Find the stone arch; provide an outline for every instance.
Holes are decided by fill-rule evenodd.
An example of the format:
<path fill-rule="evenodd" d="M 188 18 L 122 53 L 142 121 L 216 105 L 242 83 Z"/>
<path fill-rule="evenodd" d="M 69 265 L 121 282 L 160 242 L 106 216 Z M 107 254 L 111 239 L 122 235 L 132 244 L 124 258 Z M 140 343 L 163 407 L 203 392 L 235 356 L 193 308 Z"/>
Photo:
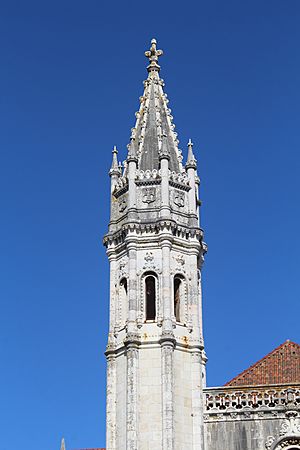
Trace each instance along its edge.
<path fill-rule="evenodd" d="M 271 450 L 283 450 L 281 449 L 288 450 L 300 450 L 300 436 L 284 436 L 278 440 L 272 445 Z"/>
<path fill-rule="evenodd" d="M 126 277 L 122 277 L 119 282 L 119 298 L 118 313 L 119 325 L 120 327 L 124 326 L 127 318 L 128 302 L 128 282 Z"/>
<path fill-rule="evenodd" d="M 144 321 L 156 321 L 158 316 L 158 283 L 159 283 L 157 274 L 153 271 L 147 271 L 142 274 L 141 280 L 141 288 L 140 311 L 140 315 Z"/>
<path fill-rule="evenodd" d="M 173 278 L 173 314 L 176 322 L 181 323 L 186 323 L 187 319 L 187 284 L 186 279 L 182 273 L 176 273 Z"/>

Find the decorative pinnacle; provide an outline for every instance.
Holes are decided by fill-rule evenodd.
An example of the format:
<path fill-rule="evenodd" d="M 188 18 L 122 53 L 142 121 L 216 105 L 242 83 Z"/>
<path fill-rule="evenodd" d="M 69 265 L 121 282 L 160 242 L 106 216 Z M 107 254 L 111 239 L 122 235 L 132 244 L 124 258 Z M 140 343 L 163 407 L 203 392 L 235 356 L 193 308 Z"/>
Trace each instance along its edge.
<path fill-rule="evenodd" d="M 66 450 L 65 446 L 65 442 L 64 437 L 61 442 L 61 450 Z"/>
<path fill-rule="evenodd" d="M 151 41 L 151 45 L 150 50 L 145 52 L 145 56 L 149 58 L 150 63 L 147 67 L 148 72 L 156 71 L 158 72 L 160 71 L 160 67 L 158 64 L 158 59 L 162 54 L 163 56 L 163 51 L 161 50 L 157 50 L 157 48 L 156 43 L 157 45 L 156 39 L 152 39 Z"/>
<path fill-rule="evenodd" d="M 189 139 L 188 144 L 188 155 L 187 159 L 186 168 L 196 168 L 197 166 L 197 162 L 193 152 L 193 143 L 191 139 Z"/>
<path fill-rule="evenodd" d="M 118 155 L 118 151 L 115 145 L 112 152 L 113 155 L 111 168 L 109 173 L 110 175 L 114 175 L 119 173 L 117 155 Z"/>

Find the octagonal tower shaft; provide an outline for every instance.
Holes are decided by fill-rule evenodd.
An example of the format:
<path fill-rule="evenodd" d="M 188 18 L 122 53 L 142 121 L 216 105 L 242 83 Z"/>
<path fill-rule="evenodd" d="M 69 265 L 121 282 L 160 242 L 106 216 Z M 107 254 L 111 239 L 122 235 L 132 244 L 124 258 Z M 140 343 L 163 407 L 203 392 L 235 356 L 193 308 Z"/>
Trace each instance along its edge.
<path fill-rule="evenodd" d="M 117 163 L 117 149 L 113 149 L 113 160 L 110 172 L 111 180 L 111 216 L 108 232 L 104 239 L 110 264 L 110 313 L 107 352 L 107 450 L 164 450 L 203 450 L 202 388 L 205 383 L 205 357 L 203 339 L 202 318 L 201 268 L 206 248 L 200 226 L 198 193 L 199 181 L 192 141 L 188 145 L 188 158 L 184 167 L 167 95 L 163 91 L 164 82 L 159 76 L 158 58 L 163 54 L 156 47 L 156 41 L 152 39 L 150 50 L 145 53 L 149 60 L 148 77 L 144 84 L 144 92 L 140 100 L 140 108 L 136 115 L 136 124 L 132 130 L 127 157 L 123 166 Z"/>

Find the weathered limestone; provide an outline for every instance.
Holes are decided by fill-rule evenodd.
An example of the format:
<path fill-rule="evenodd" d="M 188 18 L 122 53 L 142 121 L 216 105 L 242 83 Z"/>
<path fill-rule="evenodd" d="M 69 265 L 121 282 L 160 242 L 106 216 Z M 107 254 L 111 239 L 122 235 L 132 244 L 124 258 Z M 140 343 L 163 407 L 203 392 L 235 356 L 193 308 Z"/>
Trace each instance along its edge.
<path fill-rule="evenodd" d="M 283 449 L 296 450 L 300 448 L 300 416 L 299 412 L 300 398 L 300 384 L 293 386 L 276 385 L 255 387 L 236 387 L 208 388 L 204 389 L 204 397 L 205 407 L 204 411 L 205 433 L 205 449 L 210 450 L 221 450 L 225 448 L 229 450 L 276 450 Z"/>
<path fill-rule="evenodd" d="M 145 53 L 150 62 L 135 126 L 132 130 L 127 159 L 122 170 L 117 163 L 117 150 L 113 150 L 113 163 L 110 171 L 111 181 L 111 216 L 108 233 L 104 239 L 110 263 L 110 321 L 107 353 L 107 450 L 203 450 L 203 416 L 202 389 L 206 358 L 203 351 L 200 274 L 201 264 L 206 248 L 199 222 L 196 163 L 190 142 L 186 168 L 182 164 L 182 157 L 166 94 L 162 91 L 164 83 L 159 76 L 158 58 L 163 53 L 156 49 L 156 43 L 153 39 L 150 51 Z"/>

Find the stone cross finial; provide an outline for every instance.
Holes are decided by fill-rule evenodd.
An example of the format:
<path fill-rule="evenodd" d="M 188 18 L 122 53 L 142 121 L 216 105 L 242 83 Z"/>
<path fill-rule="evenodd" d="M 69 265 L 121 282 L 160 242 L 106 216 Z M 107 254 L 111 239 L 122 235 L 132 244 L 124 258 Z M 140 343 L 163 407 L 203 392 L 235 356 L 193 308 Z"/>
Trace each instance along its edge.
<path fill-rule="evenodd" d="M 149 58 L 150 63 L 147 68 L 148 72 L 155 71 L 159 72 L 160 68 L 160 66 L 158 64 L 158 59 L 162 54 L 163 56 L 163 51 L 161 50 L 157 50 L 157 48 L 156 43 L 157 45 L 156 39 L 152 39 L 151 41 L 151 45 L 150 50 L 145 52 L 145 56 Z"/>

